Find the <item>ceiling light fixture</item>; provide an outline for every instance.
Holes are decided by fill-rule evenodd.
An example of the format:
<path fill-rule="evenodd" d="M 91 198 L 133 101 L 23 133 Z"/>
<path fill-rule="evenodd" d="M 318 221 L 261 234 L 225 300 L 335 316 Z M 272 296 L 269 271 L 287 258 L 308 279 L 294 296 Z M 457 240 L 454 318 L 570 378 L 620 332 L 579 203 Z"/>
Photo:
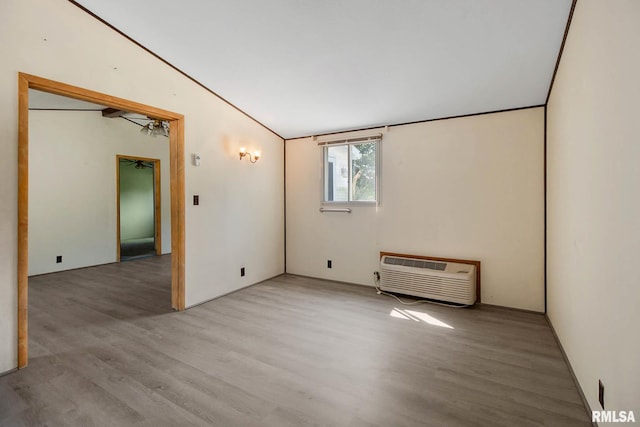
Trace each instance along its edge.
<path fill-rule="evenodd" d="M 141 128 L 140 132 L 150 136 L 155 137 L 159 135 L 169 137 L 169 121 L 162 121 L 157 119 L 153 119 Z"/>
<path fill-rule="evenodd" d="M 251 163 L 255 163 L 259 160 L 260 156 L 260 151 L 258 151 L 254 152 L 253 156 L 253 158 L 251 153 L 246 151 L 247 150 L 243 147 L 244 148 L 240 148 L 239 154 L 239 158 L 241 161 L 243 157 L 248 156 L 249 160 Z"/>

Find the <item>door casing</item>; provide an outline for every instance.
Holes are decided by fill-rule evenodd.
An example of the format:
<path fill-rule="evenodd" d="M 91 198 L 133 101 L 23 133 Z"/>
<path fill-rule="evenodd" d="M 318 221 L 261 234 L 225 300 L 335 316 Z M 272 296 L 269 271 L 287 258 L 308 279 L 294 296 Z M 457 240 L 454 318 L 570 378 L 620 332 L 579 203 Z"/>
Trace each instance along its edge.
<path fill-rule="evenodd" d="M 173 309 L 180 311 L 185 309 L 185 194 L 184 169 L 185 165 L 184 148 L 184 115 L 90 90 L 24 73 L 18 73 L 18 231 L 17 254 L 18 317 L 17 321 L 18 331 L 18 368 L 25 368 L 28 363 L 28 193 L 29 171 L 29 89 L 34 89 L 139 114 L 169 122 L 171 218 L 172 275 L 171 286 L 171 305 Z"/>
<path fill-rule="evenodd" d="M 154 242 L 156 255 L 162 255 L 162 245 L 161 232 L 162 228 L 161 203 L 161 177 L 160 160 L 156 159 L 117 154 L 116 157 L 116 176 L 117 210 L 116 232 L 117 240 L 117 254 L 116 258 L 118 262 L 121 260 L 121 236 L 120 195 L 120 159 L 139 160 L 153 164 L 154 172 L 154 224 Z"/>

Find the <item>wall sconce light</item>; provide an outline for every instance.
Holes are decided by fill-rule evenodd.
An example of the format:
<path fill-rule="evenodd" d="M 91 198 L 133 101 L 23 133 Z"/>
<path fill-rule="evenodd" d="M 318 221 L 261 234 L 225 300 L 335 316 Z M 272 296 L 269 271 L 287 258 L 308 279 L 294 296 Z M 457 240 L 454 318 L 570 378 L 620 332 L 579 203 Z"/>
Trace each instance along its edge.
<path fill-rule="evenodd" d="M 242 161 L 243 157 L 248 156 L 249 160 L 251 163 L 255 163 L 259 160 L 260 156 L 260 151 L 256 151 L 252 156 L 252 153 L 246 151 L 245 147 L 241 147 L 239 153 L 239 159 Z"/>

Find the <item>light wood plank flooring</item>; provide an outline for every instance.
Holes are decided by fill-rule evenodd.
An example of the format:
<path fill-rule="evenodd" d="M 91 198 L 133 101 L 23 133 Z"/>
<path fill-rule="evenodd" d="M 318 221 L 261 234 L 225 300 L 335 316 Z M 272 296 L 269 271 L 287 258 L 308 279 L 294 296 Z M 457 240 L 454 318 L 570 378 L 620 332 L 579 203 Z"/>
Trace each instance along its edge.
<path fill-rule="evenodd" d="M 170 257 L 166 256 L 39 276 L 30 279 L 30 367 L 0 378 L 0 426 L 301 426 L 312 425 L 359 426 L 587 426 L 591 424 L 544 316 L 489 307 L 459 309 L 432 305 L 402 306 L 389 297 L 377 295 L 372 288 L 285 275 L 179 313 L 170 311 Z"/>

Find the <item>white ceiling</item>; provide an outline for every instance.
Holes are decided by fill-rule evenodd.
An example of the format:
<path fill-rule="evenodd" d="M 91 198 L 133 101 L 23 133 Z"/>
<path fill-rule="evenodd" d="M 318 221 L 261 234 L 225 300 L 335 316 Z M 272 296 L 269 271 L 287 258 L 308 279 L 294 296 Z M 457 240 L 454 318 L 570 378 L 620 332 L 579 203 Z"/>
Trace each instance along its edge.
<path fill-rule="evenodd" d="M 190 0 L 177 3 L 173 0 L 76 0 L 84 7 L 227 100 L 285 138 L 545 104 L 572 0 L 241 0 Z"/>

